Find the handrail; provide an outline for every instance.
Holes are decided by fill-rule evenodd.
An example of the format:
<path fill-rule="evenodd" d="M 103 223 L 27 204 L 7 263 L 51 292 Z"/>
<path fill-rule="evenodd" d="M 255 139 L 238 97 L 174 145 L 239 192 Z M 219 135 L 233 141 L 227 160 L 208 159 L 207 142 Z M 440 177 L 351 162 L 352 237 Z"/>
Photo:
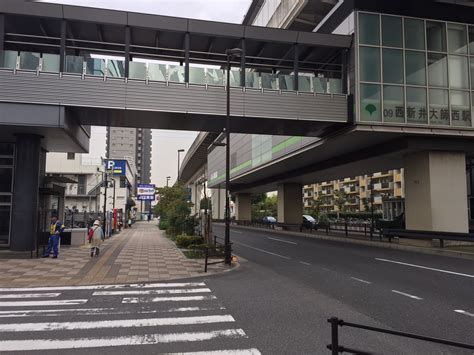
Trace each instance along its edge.
<path fill-rule="evenodd" d="M 348 322 L 345 321 L 336 317 L 332 317 L 327 320 L 331 325 L 331 344 L 327 345 L 327 347 L 331 352 L 334 355 L 345 352 L 359 354 L 370 354 L 370 353 L 349 348 L 339 345 L 339 331 L 338 327 L 344 326 L 366 330 L 409 338 L 446 345 L 467 349 L 474 349 L 474 344 L 470 344 L 439 338 L 421 335 L 419 334 L 405 332 L 387 329 Z"/>

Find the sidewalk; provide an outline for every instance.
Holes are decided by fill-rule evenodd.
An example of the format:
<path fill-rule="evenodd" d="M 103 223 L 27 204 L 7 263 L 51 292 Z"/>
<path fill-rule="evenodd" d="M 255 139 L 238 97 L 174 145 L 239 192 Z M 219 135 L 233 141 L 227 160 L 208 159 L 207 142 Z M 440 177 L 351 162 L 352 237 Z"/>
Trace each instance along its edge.
<path fill-rule="evenodd" d="M 0 287 L 44 286 L 67 285 L 78 285 L 108 283 L 129 283 L 168 280 L 206 275 L 226 270 L 225 265 L 217 265 L 204 274 L 204 261 L 199 259 L 187 259 L 174 243 L 165 237 L 164 232 L 160 231 L 154 223 L 138 222 L 130 229 L 124 230 L 119 234 L 105 241 L 102 246 L 100 257 L 90 258 L 90 247 L 61 247 L 59 259 L 0 259 Z"/>

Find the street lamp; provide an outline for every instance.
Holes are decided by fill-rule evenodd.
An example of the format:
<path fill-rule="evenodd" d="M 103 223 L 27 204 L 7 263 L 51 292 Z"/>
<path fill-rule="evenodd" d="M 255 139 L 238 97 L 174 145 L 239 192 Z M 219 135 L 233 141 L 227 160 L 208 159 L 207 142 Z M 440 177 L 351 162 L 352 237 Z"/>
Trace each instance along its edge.
<path fill-rule="evenodd" d="M 168 183 L 171 178 L 171 176 L 167 176 L 166 179 L 166 187 L 170 186 L 168 184 Z"/>
<path fill-rule="evenodd" d="M 241 48 L 235 48 L 231 49 L 227 49 L 225 52 L 227 57 L 227 67 L 226 86 L 227 100 L 226 125 L 225 129 L 226 137 L 226 173 L 225 190 L 226 194 L 225 215 L 225 263 L 229 265 L 231 264 L 231 258 L 230 231 L 230 72 L 231 68 L 230 61 L 233 58 L 241 56 L 243 52 Z"/>
<path fill-rule="evenodd" d="M 180 163 L 180 153 L 186 151 L 183 149 L 179 149 L 177 150 L 178 154 L 178 165 L 177 180 L 176 180 L 178 183 L 179 179 Z"/>

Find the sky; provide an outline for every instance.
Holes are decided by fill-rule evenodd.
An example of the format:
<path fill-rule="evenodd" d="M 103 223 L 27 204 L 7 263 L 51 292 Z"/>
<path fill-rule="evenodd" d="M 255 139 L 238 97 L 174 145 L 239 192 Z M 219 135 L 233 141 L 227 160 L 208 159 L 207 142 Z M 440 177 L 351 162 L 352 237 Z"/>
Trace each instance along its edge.
<path fill-rule="evenodd" d="M 241 23 L 250 5 L 251 0 L 47 0 L 47 2 L 112 9 L 190 18 L 236 23 Z M 171 175 L 171 181 L 175 182 L 177 175 L 177 149 L 183 149 L 188 150 L 198 132 L 163 130 L 152 130 L 152 182 L 160 186 L 166 185 L 166 177 Z M 90 142 L 90 153 L 86 156 L 95 157 L 105 156 L 105 143 L 106 131 L 105 127 L 92 127 L 92 136 Z M 181 152 L 181 160 L 185 157 Z"/>

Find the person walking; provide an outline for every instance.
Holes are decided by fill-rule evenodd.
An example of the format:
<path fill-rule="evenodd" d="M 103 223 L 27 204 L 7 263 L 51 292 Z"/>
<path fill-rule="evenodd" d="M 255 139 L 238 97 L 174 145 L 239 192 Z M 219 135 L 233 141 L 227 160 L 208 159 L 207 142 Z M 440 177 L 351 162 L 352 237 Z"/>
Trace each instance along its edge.
<path fill-rule="evenodd" d="M 47 250 L 43 256 L 43 258 L 47 258 L 49 257 L 52 250 L 53 250 L 53 259 L 59 258 L 58 257 L 58 248 L 60 240 L 60 236 L 63 231 L 65 227 L 61 221 L 59 221 L 57 216 L 53 215 L 51 218 L 50 231 L 50 236 L 48 242 Z"/>
<path fill-rule="evenodd" d="M 93 225 L 92 229 L 91 246 L 91 257 L 95 256 L 94 255 L 94 251 L 96 256 L 99 256 L 101 244 L 104 239 L 104 234 L 102 229 L 100 226 L 100 221 L 96 220 Z"/>

